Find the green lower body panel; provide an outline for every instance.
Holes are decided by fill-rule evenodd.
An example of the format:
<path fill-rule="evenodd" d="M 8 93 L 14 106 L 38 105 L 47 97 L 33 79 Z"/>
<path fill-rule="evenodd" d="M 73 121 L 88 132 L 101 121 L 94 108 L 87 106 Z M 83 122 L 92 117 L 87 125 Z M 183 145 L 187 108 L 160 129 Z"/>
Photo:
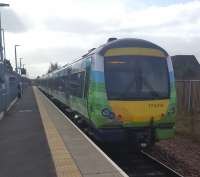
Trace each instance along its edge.
<path fill-rule="evenodd" d="M 173 137 L 175 133 L 175 126 L 174 128 L 168 129 L 164 129 L 156 128 L 156 140 L 160 140 L 169 139 Z"/>

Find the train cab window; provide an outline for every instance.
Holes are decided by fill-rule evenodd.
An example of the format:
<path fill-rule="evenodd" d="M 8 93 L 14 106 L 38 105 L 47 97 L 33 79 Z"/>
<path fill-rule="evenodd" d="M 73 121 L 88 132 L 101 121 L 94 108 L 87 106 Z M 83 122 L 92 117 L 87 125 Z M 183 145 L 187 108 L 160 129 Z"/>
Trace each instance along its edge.
<path fill-rule="evenodd" d="M 160 99 L 164 99 L 169 98 L 169 80 L 167 64 L 166 59 L 157 57 L 137 56 L 118 56 L 116 57 L 105 57 L 105 77 L 106 87 L 108 99 L 113 100 L 145 100 Z"/>
<path fill-rule="evenodd" d="M 82 98 L 83 96 L 84 84 L 84 80 L 85 72 L 81 72 L 73 74 L 70 77 L 70 93 L 75 96 Z"/>

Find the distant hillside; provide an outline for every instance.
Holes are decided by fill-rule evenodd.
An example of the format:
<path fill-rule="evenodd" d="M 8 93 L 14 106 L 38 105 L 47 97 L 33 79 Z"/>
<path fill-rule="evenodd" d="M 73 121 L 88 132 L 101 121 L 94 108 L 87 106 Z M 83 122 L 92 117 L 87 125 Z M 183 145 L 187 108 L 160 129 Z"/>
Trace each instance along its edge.
<path fill-rule="evenodd" d="M 195 79 L 199 80 L 200 78 L 200 65 L 197 60 L 195 56 L 193 55 L 174 55 L 176 56 L 172 56 L 172 61 L 175 73 L 175 76 L 176 80 L 195 80 Z"/>

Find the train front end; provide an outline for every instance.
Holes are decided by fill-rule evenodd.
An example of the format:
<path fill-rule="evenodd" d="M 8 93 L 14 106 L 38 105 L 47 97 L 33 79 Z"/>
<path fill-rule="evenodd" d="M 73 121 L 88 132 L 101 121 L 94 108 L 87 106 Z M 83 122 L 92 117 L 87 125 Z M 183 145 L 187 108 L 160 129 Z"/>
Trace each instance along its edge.
<path fill-rule="evenodd" d="M 106 101 L 105 107 L 101 107 L 101 116 L 108 120 L 102 124 L 102 129 L 99 129 L 102 135 L 104 135 L 104 139 L 108 139 L 108 141 L 126 141 L 134 143 L 142 147 L 150 146 L 159 140 L 171 138 L 174 134 L 175 126 L 174 127 L 175 117 L 176 97 L 174 75 L 171 60 L 167 53 L 160 47 L 147 41 L 130 39 L 126 39 L 122 40 L 117 40 L 107 45 L 100 53 L 104 59 L 104 78 Z"/>

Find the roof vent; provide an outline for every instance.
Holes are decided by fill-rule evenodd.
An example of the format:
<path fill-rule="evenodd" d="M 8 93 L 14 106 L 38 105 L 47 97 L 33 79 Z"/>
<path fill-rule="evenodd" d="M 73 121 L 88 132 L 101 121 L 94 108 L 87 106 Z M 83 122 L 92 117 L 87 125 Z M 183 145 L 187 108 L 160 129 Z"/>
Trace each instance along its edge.
<path fill-rule="evenodd" d="M 107 43 L 118 39 L 113 37 L 111 39 L 110 37 L 107 41 Z"/>

